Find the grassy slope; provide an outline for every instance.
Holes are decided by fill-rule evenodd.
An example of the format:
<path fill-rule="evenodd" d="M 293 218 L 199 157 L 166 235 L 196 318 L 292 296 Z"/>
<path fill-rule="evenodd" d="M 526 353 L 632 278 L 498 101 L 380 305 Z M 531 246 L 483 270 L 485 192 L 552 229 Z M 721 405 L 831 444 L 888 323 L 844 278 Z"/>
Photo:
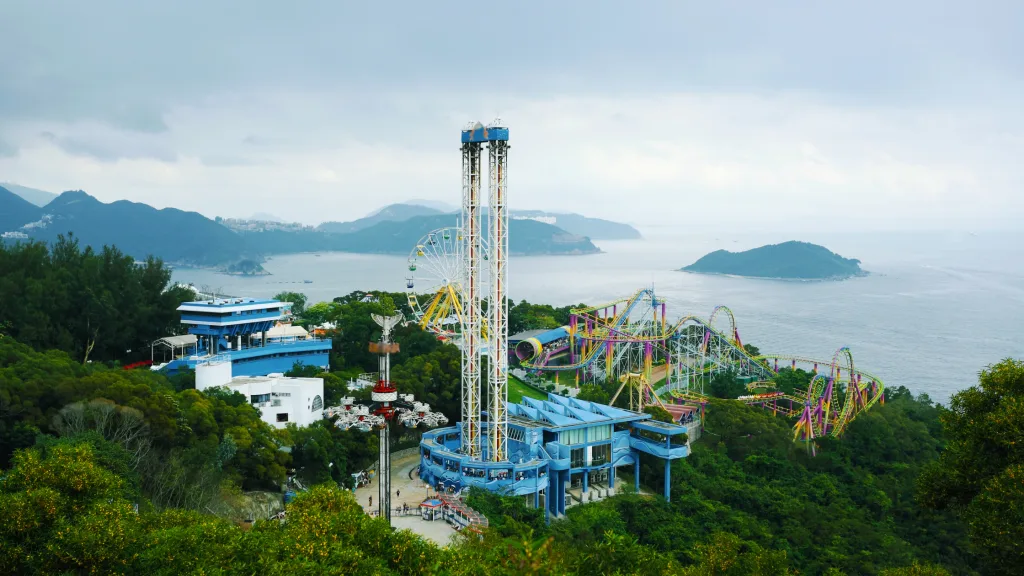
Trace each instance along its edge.
<path fill-rule="evenodd" d="M 547 399 L 547 395 L 527 385 L 509 374 L 508 383 L 508 403 L 520 403 L 523 397 L 528 397 L 543 400 Z"/>

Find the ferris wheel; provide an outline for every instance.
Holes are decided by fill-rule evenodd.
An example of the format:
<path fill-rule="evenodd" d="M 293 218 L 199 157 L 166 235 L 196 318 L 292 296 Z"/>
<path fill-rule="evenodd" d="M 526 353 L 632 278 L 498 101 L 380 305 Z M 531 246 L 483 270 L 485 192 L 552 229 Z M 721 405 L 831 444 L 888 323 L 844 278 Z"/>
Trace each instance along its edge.
<path fill-rule="evenodd" d="M 461 331 L 462 313 L 464 300 L 462 285 L 465 267 L 462 256 L 462 233 L 458 227 L 447 227 L 432 231 L 420 238 L 408 257 L 408 276 L 406 280 L 408 303 L 418 324 L 425 330 L 435 333 L 442 339 L 455 339 Z"/>

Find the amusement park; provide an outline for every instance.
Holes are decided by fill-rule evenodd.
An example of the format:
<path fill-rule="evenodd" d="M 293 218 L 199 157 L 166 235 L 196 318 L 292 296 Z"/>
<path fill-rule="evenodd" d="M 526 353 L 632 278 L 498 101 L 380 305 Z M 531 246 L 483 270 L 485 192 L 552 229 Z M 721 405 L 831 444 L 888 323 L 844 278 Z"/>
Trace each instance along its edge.
<path fill-rule="evenodd" d="M 791 420 L 793 439 L 815 454 L 817 437 L 840 437 L 856 416 L 885 401 L 882 380 L 855 366 L 849 347 L 821 357 L 765 353 L 742 342 L 735 314 L 726 306 L 717 306 L 706 316 L 671 308 L 650 285 L 614 301 L 572 309 L 564 326 L 509 334 L 508 265 L 508 128 L 496 121 L 488 125 L 472 124 L 462 131 L 462 208 L 458 225 L 428 232 L 409 251 L 405 281 L 410 322 L 461 350 L 461 412 L 455 425 L 425 431 L 420 442 L 417 473 L 421 481 L 446 499 L 458 498 L 474 488 L 521 498 L 529 506 L 544 510 L 547 519 L 562 517 L 569 506 L 614 495 L 626 479 L 640 492 L 640 458 L 662 462 L 664 473 L 663 498 L 670 499 L 671 461 L 687 457 L 691 443 L 700 439 L 714 379 L 726 375 L 746 387 L 736 400 Z M 525 397 L 518 403 L 509 403 L 510 369 L 533 380 L 553 383 L 560 393 L 547 392 L 545 399 Z M 577 398 L 580 388 L 591 384 L 611 391 L 611 401 L 600 403 Z M 374 401 L 394 398 L 384 356 Z M 777 386 L 778 375 L 787 371 L 806 375 L 804 388 Z M 391 474 L 383 438 L 380 465 L 382 477 Z M 444 425 L 449 418 L 439 415 L 429 418 L 429 425 Z M 388 493 L 380 488 L 381 511 L 388 505 Z M 482 187 L 488 191 L 486 211 L 482 206 Z M 653 419 L 651 407 L 669 416 Z M 389 345 L 383 340 L 377 349 L 387 351 Z"/>
<path fill-rule="evenodd" d="M 427 496 L 415 512 L 432 519 L 439 515 L 462 529 L 487 522 L 463 502 L 473 488 L 518 499 L 550 520 L 562 517 L 570 507 L 607 498 L 623 491 L 654 491 L 671 500 L 672 462 L 689 457 L 692 443 L 701 440 L 712 398 L 730 398 L 791 422 L 793 440 L 815 456 L 819 437 L 839 438 L 858 416 L 885 400 L 882 380 L 855 365 L 852 351 L 845 346 L 826 356 L 766 353 L 742 341 L 735 313 L 722 304 L 705 316 L 672 306 L 649 285 L 615 300 L 572 308 L 556 322 L 510 334 L 508 199 L 509 129 L 497 122 L 468 125 L 461 133 L 462 171 L 461 213 L 457 225 L 429 231 L 412 246 L 405 264 L 406 307 L 371 315 L 380 337 L 366 345 L 377 361 L 377 372 L 359 377 L 370 394 L 343 397 L 336 406 L 324 406 L 323 380 L 287 378 L 283 374 L 296 362 L 326 370 L 332 341 L 281 321 L 289 316 L 289 302 L 235 298 L 185 303 L 178 308 L 190 334 L 164 338 L 152 344 L 152 369 L 172 373 L 194 368 L 199 389 L 225 385 L 249 395 L 261 408 L 278 408 L 265 414 L 266 423 L 278 428 L 326 416 L 339 428 L 377 435 L 377 467 L 356 481 L 369 511 L 392 522 L 395 511 L 408 512 L 408 500 L 391 505 L 400 492 Z M 459 360 L 458 414 L 444 414 L 410 394 L 400 393 L 391 376 L 392 355 L 401 353 L 394 331 L 411 324 L 456 349 Z M 393 469 L 392 427 L 425 428 L 415 447 L 403 450 Z M 664 480 L 641 486 L 641 462 Z M 727 396 L 715 391 L 723 380 L 732 384 Z"/>

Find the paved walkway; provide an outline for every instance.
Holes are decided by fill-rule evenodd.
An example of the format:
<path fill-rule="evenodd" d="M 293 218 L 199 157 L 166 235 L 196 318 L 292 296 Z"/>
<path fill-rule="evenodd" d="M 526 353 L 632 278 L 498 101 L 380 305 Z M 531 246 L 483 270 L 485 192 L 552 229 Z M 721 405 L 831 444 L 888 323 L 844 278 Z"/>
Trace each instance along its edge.
<path fill-rule="evenodd" d="M 419 453 L 412 453 L 392 460 L 392 470 L 391 487 L 392 491 L 391 504 L 392 510 L 399 508 L 404 504 L 408 505 L 410 512 L 409 516 L 396 515 L 392 511 L 392 525 L 399 529 L 408 529 L 440 545 L 446 545 L 456 532 L 448 523 L 442 520 L 426 521 L 419 516 L 419 504 L 426 498 L 437 494 L 434 490 L 425 485 L 413 471 L 419 465 Z M 378 484 L 376 476 L 369 484 L 354 491 L 356 500 L 368 515 L 375 515 L 378 510 Z M 371 495 L 374 505 L 370 506 Z"/>

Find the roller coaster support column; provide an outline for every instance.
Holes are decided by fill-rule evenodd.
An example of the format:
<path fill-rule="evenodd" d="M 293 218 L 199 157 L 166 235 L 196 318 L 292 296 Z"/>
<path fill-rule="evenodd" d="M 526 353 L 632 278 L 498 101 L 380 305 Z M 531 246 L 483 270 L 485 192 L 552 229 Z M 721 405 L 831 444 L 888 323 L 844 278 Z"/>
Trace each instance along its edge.
<path fill-rule="evenodd" d="M 671 491 L 671 466 L 672 460 L 666 459 L 665 462 L 665 481 L 664 494 L 666 501 L 670 501 Z M 671 451 L 671 436 L 666 436 L 666 448 Z"/>
<path fill-rule="evenodd" d="M 605 343 L 606 357 L 606 377 L 609 378 L 611 377 L 613 361 L 613 345 L 611 339 L 606 339 Z"/>
<path fill-rule="evenodd" d="M 506 185 L 508 148 L 508 131 L 495 124 L 485 129 L 485 137 L 488 138 L 490 187 L 489 192 L 489 210 L 490 289 L 488 334 L 489 362 L 489 455 L 492 462 L 507 462 L 507 408 L 508 386 L 508 307 L 507 292 L 508 236 L 507 189 Z M 495 130 L 490 136 L 486 136 L 488 130 Z M 499 134 L 503 129 L 504 137 Z"/>
<path fill-rule="evenodd" d="M 640 470 L 639 455 L 636 455 L 634 463 L 634 473 L 635 491 L 639 493 L 640 487 Z"/>
<path fill-rule="evenodd" d="M 463 429 L 461 451 L 473 458 L 480 458 L 480 417 L 481 381 L 480 368 L 481 330 L 482 326 L 481 317 L 479 272 L 481 263 L 482 249 L 480 222 L 480 209 L 481 142 L 469 140 L 463 131 L 462 157 L 463 175 L 462 227 L 465 245 L 463 254 L 466 278 L 464 279 L 465 301 L 462 353 L 462 380 L 461 392 Z"/>

